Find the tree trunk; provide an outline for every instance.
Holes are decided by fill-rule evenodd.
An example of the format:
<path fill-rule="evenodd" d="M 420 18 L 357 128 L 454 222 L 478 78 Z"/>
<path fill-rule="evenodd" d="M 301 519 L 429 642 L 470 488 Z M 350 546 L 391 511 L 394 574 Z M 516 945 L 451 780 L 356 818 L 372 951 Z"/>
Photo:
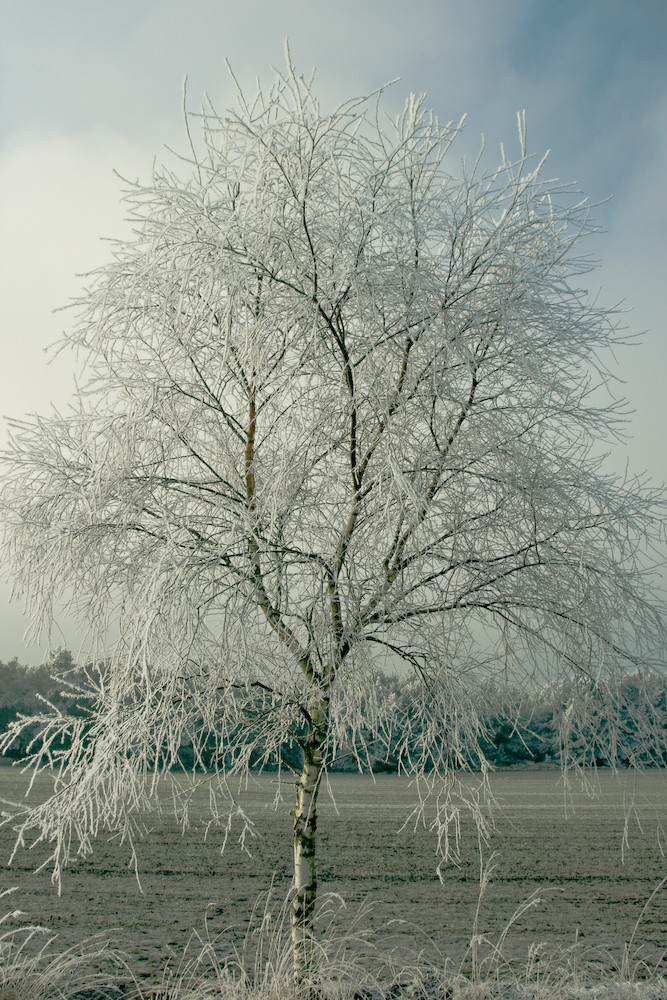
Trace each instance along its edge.
<path fill-rule="evenodd" d="M 302 771 L 296 787 L 296 806 L 294 812 L 294 882 L 292 920 L 292 936 L 294 979 L 297 992 L 302 990 L 307 977 L 314 964 L 314 916 L 317 892 L 316 845 L 317 801 L 323 765 L 323 746 L 328 725 L 329 698 L 322 698 L 311 711 L 311 717 L 303 749 L 304 755 Z"/>

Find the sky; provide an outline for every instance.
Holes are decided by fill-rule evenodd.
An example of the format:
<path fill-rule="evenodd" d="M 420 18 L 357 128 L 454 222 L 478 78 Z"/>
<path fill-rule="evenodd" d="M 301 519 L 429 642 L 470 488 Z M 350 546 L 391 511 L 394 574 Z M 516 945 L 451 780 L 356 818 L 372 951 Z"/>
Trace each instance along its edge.
<path fill-rule="evenodd" d="M 325 109 L 399 78 L 387 91 L 386 108 L 398 112 L 409 92 L 423 93 L 442 122 L 468 116 L 458 152 L 473 155 L 485 135 L 485 163 L 493 165 L 502 141 L 509 154 L 518 154 L 516 114 L 525 109 L 529 150 L 539 155 L 549 150 L 549 173 L 588 195 L 601 230 L 587 248 L 600 265 L 586 282 L 606 305 L 624 304 L 628 334 L 642 340 L 617 352 L 619 391 L 632 409 L 627 442 L 610 456 L 615 468 L 648 474 L 658 486 L 667 479 L 665 384 L 667 380 L 667 196 L 667 3 L 663 0 L 410 0 L 189 0 L 120 0 L 97 4 L 86 0 L 0 0 L 0 414 L 14 418 L 65 406 L 73 391 L 74 358 L 45 352 L 67 327 L 69 313 L 57 311 L 84 287 L 81 275 L 110 257 L 106 239 L 127 235 L 119 177 L 148 180 L 153 161 L 168 146 L 186 149 L 181 110 L 184 76 L 188 78 L 188 105 L 195 110 L 206 92 L 220 110 L 234 101 L 234 88 L 224 64 L 228 59 L 241 83 L 251 90 L 256 77 L 270 82 L 272 66 L 284 66 L 284 40 L 288 37 L 294 66 L 307 77 L 316 67 L 316 90 Z M 0 583 L 0 661 L 42 662 L 49 644 L 25 646 L 22 605 L 10 602 L 10 586 Z M 80 639 L 64 617 L 49 643 L 76 649 Z"/>

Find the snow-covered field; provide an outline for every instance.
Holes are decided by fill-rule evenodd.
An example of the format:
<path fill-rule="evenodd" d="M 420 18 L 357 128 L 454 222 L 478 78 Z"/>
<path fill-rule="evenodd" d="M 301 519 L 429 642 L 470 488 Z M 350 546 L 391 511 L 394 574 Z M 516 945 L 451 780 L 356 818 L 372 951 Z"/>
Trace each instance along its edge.
<path fill-rule="evenodd" d="M 575 812 L 566 814 L 559 774 L 553 771 L 498 772 L 491 781 L 503 808 L 485 854 L 493 868 L 478 911 L 475 961 L 483 973 L 503 965 L 492 947 L 501 942 L 502 958 L 520 970 L 530 958 L 534 972 L 575 967 L 597 969 L 601 980 L 622 962 L 626 942 L 632 941 L 628 970 L 655 969 L 667 944 L 667 887 L 645 904 L 667 870 L 659 841 L 660 823 L 667 825 L 667 780 L 656 771 L 631 784 L 602 772 L 596 798 L 574 791 Z M 21 908 L 30 920 L 57 932 L 59 949 L 75 945 L 97 931 L 109 931 L 140 982 L 159 975 L 170 956 L 181 956 L 193 930 L 213 942 L 219 961 L 256 939 L 247 929 L 255 906 L 255 925 L 260 924 L 267 891 L 272 885 L 273 929 L 278 909 L 289 888 L 291 857 L 290 827 L 291 789 L 285 784 L 283 801 L 274 811 L 275 777 L 268 775 L 240 794 L 262 837 L 251 843 L 252 858 L 238 850 L 233 835 L 221 857 L 222 832 L 212 830 L 203 842 L 204 794 L 193 815 L 194 824 L 184 836 L 167 817 L 148 817 L 150 832 L 139 848 L 141 895 L 124 846 L 100 838 L 91 857 L 78 861 L 66 873 L 60 897 L 50 884 L 48 872 L 32 873 L 48 852 L 44 845 L 17 854 L 11 868 L 2 868 L 0 889 L 18 886 L 5 909 Z M 480 865 L 475 834 L 464 822 L 461 864 L 444 870 L 442 883 L 436 876 L 435 840 L 424 826 L 401 828 L 415 800 L 408 782 L 395 776 L 367 777 L 337 775 L 331 780 L 336 806 L 323 797 L 320 824 L 320 892 L 340 895 L 328 934 L 332 940 L 350 938 L 345 948 L 379 958 L 390 954 L 397 969 L 421 954 L 420 962 L 473 974 L 471 943 L 479 897 Z M 27 782 L 15 769 L 0 768 L 0 798 L 17 800 Z M 633 802 L 643 810 L 631 820 L 623 859 L 621 851 L 628 806 Z M 10 830 L 0 829 L 0 854 L 6 863 L 13 842 Z M 521 904 L 533 895 L 536 903 L 517 916 Z"/>

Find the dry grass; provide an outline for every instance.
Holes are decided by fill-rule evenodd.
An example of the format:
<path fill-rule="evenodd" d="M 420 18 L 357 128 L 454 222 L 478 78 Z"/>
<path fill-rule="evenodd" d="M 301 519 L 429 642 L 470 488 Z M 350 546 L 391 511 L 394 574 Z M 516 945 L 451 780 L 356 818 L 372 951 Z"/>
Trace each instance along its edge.
<path fill-rule="evenodd" d="M 128 962 L 99 935 L 83 941 L 78 947 L 58 951 L 56 938 L 42 927 L 21 923 L 21 915 L 17 910 L 0 919 L 0 1000 L 291 1000 L 298 997 L 310 1000 L 667 1000 L 667 980 L 648 969 L 633 950 L 632 939 L 620 963 L 607 953 L 576 942 L 567 949 L 532 947 L 522 968 L 505 960 L 502 950 L 512 925 L 494 942 L 474 927 L 469 950 L 458 969 L 449 962 L 425 961 L 421 953 L 407 963 L 401 946 L 378 948 L 363 931 L 367 915 L 362 908 L 350 917 L 343 901 L 332 894 L 324 900 L 319 913 L 319 950 L 316 973 L 297 995 L 293 989 L 288 929 L 289 898 L 278 904 L 269 896 L 256 908 L 240 949 L 232 948 L 226 960 L 220 958 L 220 941 L 194 934 L 180 958 L 167 962 L 160 977 L 141 983 Z M 481 878 L 480 901 L 488 884 Z"/>
<path fill-rule="evenodd" d="M 112 949 L 104 935 L 96 935 L 85 940 L 78 946 L 59 950 L 56 945 L 56 936 L 41 926 L 22 923 L 22 912 L 14 909 L 0 917 L 0 1000 L 99 1000 L 121 1000 L 123 994 L 117 983 L 124 967 L 121 957 Z M 0 899 L 6 898 L 15 890 L 11 889 L 0 893 Z M 107 967 L 107 971 L 100 971 L 100 963 Z"/>

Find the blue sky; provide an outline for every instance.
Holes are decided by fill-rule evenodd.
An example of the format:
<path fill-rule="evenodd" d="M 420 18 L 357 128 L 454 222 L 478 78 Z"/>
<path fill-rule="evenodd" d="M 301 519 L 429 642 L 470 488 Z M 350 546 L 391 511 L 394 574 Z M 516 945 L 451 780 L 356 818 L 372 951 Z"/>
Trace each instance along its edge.
<path fill-rule="evenodd" d="M 516 154 L 516 111 L 526 109 L 529 149 L 540 155 L 550 149 L 549 174 L 572 183 L 599 205 L 594 214 L 604 231 L 591 242 L 589 250 L 602 264 L 588 280 L 606 304 L 625 302 L 630 333 L 646 332 L 640 345 L 618 351 L 620 387 L 634 410 L 626 446 L 615 450 L 612 461 L 663 483 L 667 477 L 665 384 L 667 380 L 666 292 L 667 278 L 667 3 L 663 0 L 425 0 L 328 0 L 120 0 L 97 4 L 86 0 L 0 0 L 0 411 L 14 417 L 66 403 L 71 392 L 73 361 L 63 355 L 47 366 L 44 350 L 67 324 L 67 313 L 52 313 L 82 287 L 78 274 L 104 261 L 110 249 L 99 237 L 123 235 L 121 184 L 112 170 L 131 178 L 148 178 L 153 157 L 166 144 L 184 149 L 180 104 L 183 77 L 188 74 L 189 104 L 195 108 L 205 90 L 220 109 L 234 99 L 223 61 L 228 57 L 242 83 L 251 86 L 256 75 L 269 80 L 271 65 L 282 66 L 284 37 L 289 36 L 294 64 L 304 75 L 317 66 L 317 91 L 326 107 L 400 77 L 387 96 L 388 107 L 398 109 L 409 92 L 427 92 L 429 104 L 443 121 L 468 116 L 458 152 L 476 153 L 484 132 L 487 164 L 495 160 L 500 141 Z M 8 588 L 0 588 L 0 658 L 39 662 L 45 647 L 25 648 L 20 607 L 8 604 Z M 64 621 L 62 635 L 51 640 L 76 647 L 77 638 Z"/>

